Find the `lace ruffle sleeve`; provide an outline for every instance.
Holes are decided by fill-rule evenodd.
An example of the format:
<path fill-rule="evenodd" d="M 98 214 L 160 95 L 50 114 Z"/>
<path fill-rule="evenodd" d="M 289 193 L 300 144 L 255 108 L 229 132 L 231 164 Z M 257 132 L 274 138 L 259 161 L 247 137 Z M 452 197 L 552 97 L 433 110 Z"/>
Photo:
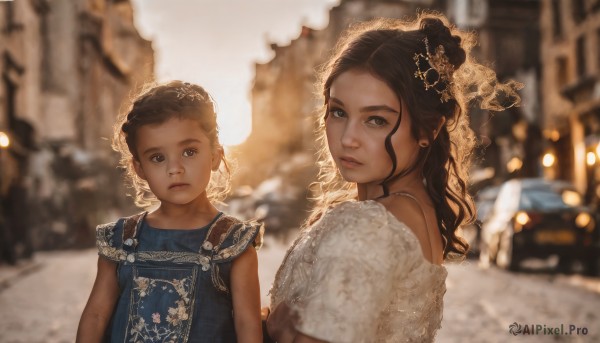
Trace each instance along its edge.
<path fill-rule="evenodd" d="M 222 235 L 221 240 L 218 246 L 217 251 L 213 258 L 214 263 L 221 263 L 230 261 L 234 259 L 242 253 L 251 245 L 256 249 L 259 250 L 262 245 L 264 230 L 264 226 L 260 223 L 249 221 L 240 221 L 231 219 L 231 224 L 227 230 L 227 232 Z M 227 221 L 230 217 L 226 217 L 221 220 Z"/>
<path fill-rule="evenodd" d="M 118 262 L 121 258 L 122 253 L 120 248 L 122 244 L 122 231 L 123 227 L 122 222 L 122 218 L 118 221 L 99 225 L 96 228 L 96 245 L 98 249 L 98 254 L 103 257 L 115 262 Z"/>
<path fill-rule="evenodd" d="M 393 220 L 384 207 L 374 202 L 348 202 L 340 205 L 327 213 L 317 225 L 323 226 L 316 231 L 322 233 L 321 239 L 315 238 L 318 243 L 313 256 L 304 256 L 313 262 L 306 289 L 305 300 L 294 309 L 300 317 L 296 330 L 313 337 L 332 342 L 371 342 L 375 336 L 378 326 L 378 319 L 393 295 L 394 280 L 406 274 L 416 265 L 418 258 L 418 243 L 401 230 L 408 230 L 402 223 Z"/>

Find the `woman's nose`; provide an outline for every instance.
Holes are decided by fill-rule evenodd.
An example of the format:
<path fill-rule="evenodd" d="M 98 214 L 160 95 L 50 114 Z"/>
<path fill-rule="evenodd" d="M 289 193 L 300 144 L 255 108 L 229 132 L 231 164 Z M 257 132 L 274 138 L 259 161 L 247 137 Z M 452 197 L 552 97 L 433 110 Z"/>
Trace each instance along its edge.
<path fill-rule="evenodd" d="M 359 145 L 359 134 L 358 125 L 349 120 L 344 127 L 342 134 L 341 141 L 342 146 L 348 148 L 357 148 Z"/>

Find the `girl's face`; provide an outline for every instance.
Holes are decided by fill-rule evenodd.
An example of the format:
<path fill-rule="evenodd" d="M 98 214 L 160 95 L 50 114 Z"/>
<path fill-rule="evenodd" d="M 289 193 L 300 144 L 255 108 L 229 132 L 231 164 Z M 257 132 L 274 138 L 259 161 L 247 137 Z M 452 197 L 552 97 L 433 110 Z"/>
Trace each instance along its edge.
<path fill-rule="evenodd" d="M 220 162 L 219 148 L 214 148 L 198 122 L 191 119 L 183 119 L 173 118 L 163 123 L 155 125 L 144 125 L 138 129 L 136 138 L 138 160 L 134 160 L 134 168 L 139 177 L 147 181 L 152 193 L 164 204 L 185 205 L 197 200 L 207 200 L 206 191 L 211 175 L 211 170 L 216 170 Z"/>
<path fill-rule="evenodd" d="M 397 163 L 396 173 L 407 168 L 412 165 L 419 151 L 418 141 L 410 133 L 411 123 L 406 107 L 402 106 L 394 91 L 384 82 L 366 71 L 358 69 L 352 69 L 339 75 L 333 82 L 330 89 L 330 98 L 328 104 L 328 116 L 325 123 L 327 139 L 330 152 L 343 178 L 347 181 L 370 186 L 378 185 L 390 174 L 392 167 L 392 160 L 385 148 L 385 138 L 392 130 L 400 116 L 402 116 L 399 128 L 391 138 L 391 142 L 396 155 Z"/>

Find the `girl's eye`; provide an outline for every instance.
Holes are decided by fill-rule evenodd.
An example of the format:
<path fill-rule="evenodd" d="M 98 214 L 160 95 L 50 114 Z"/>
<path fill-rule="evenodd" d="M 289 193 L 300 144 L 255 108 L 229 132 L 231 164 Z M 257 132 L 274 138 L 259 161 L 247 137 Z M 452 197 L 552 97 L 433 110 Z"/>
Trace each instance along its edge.
<path fill-rule="evenodd" d="M 337 118 L 341 118 L 345 116 L 345 112 L 343 110 L 336 108 L 331 108 L 329 111 L 332 117 Z"/>
<path fill-rule="evenodd" d="M 183 156 L 186 157 L 190 157 L 196 154 L 197 152 L 197 150 L 195 149 L 185 149 L 183 153 Z"/>
<path fill-rule="evenodd" d="M 368 118 L 367 123 L 371 125 L 376 127 L 380 127 L 384 126 L 388 124 L 388 121 L 385 119 L 381 117 L 375 116 L 373 116 Z"/>
<path fill-rule="evenodd" d="M 159 154 L 155 154 L 155 155 L 150 156 L 150 161 L 157 163 L 163 162 L 165 159 L 163 155 Z"/>

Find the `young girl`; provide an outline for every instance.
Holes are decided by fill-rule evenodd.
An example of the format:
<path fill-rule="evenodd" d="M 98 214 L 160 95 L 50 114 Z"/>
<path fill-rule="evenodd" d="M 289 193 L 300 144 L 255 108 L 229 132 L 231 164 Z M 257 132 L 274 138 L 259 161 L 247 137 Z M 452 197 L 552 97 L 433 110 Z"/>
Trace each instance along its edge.
<path fill-rule="evenodd" d="M 270 335 L 279 342 L 431 342 L 441 323 L 447 271 L 441 263 L 452 255 L 464 255 L 469 246 L 456 234 L 459 226 L 473 218 L 473 203 L 467 192 L 467 161 L 474 139 L 468 125 L 467 101 L 477 96 L 486 108 L 501 110 L 499 94 L 505 95 L 509 104 L 518 102 L 514 83 L 498 84 L 492 71 L 471 61 L 469 51 L 474 42 L 470 35 L 453 29 L 442 16 L 427 14 L 410 23 L 397 20 L 379 20 L 356 27 L 348 33 L 325 68 L 322 82 L 326 108 L 320 123 L 322 147 L 317 206 L 303 231 L 290 249 L 277 274 L 271 293 L 271 313 L 267 323 Z"/>
<path fill-rule="evenodd" d="M 99 249 L 98 272 L 90 297 L 81 317 L 76 340 L 81 343 L 106 341 L 117 342 L 261 342 L 260 299 L 256 250 L 251 245 L 257 246 L 262 234 L 260 225 L 235 219 L 218 211 L 212 203 L 225 194 L 228 184 L 218 180 L 218 171 L 222 162 L 228 175 L 223 149 L 219 143 L 214 104 L 210 96 L 202 87 L 176 80 L 144 91 L 133 103 L 129 112 L 121 116 L 116 124 L 113 147 L 122 154 L 121 162 L 136 191 L 136 204 L 144 207 L 158 203 L 156 210 L 121 219 L 114 223 L 97 226 L 97 245 Z"/>

